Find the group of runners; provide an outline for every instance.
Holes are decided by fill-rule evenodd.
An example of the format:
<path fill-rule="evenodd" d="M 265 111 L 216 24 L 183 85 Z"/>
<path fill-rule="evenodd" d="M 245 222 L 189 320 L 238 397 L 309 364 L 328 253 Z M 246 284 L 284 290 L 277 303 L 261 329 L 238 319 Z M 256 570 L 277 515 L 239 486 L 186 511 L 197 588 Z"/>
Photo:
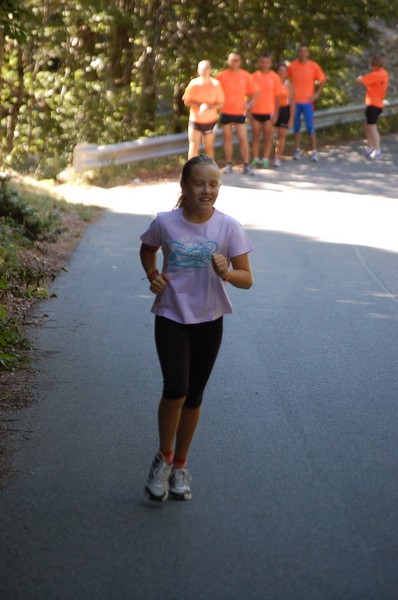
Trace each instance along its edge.
<path fill-rule="evenodd" d="M 234 129 L 238 139 L 244 174 L 252 174 L 254 168 L 266 168 L 270 166 L 273 146 L 274 128 L 277 132 L 273 165 L 279 167 L 283 156 L 288 127 L 294 126 L 294 159 L 299 160 L 303 154 L 301 147 L 301 122 L 303 118 L 310 141 L 310 157 L 313 162 L 319 161 L 314 124 L 314 103 L 322 92 L 327 80 L 325 73 L 317 62 L 311 60 L 308 45 L 300 44 L 297 51 L 297 58 L 288 65 L 284 63 L 279 64 L 274 72 L 271 54 L 265 53 L 259 57 L 257 70 L 252 74 L 241 68 L 241 56 L 234 52 L 228 56 L 227 67 L 212 78 L 212 67 L 210 61 L 202 60 L 198 66 L 198 76 L 189 82 L 183 97 L 184 103 L 190 109 L 188 130 L 189 144 L 188 158 L 198 156 L 202 142 L 206 153 L 214 158 L 214 145 L 215 129 L 219 119 L 222 127 L 224 143 L 225 168 L 224 173 L 233 173 L 233 137 Z M 370 63 L 371 72 L 358 77 L 355 81 L 366 88 L 366 121 L 365 128 L 367 139 L 366 154 L 372 160 L 381 157 L 380 138 L 377 129 L 377 120 L 382 111 L 388 83 L 388 74 L 384 67 L 383 57 L 373 56 Z M 251 121 L 252 143 L 252 160 L 250 163 L 250 151 L 247 133 L 247 119 Z M 263 151 L 260 157 L 260 143 L 263 137 Z"/>

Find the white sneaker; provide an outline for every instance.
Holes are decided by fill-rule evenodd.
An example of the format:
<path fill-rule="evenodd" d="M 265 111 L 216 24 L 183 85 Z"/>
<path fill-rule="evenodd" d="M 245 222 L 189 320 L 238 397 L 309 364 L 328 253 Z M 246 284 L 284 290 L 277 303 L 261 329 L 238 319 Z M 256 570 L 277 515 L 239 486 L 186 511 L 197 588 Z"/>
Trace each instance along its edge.
<path fill-rule="evenodd" d="M 314 162 L 318 162 L 319 160 L 319 154 L 317 150 L 313 150 L 311 153 L 311 160 Z"/>
<path fill-rule="evenodd" d="M 279 158 L 277 157 L 275 157 L 274 162 L 274 167 L 279 168 L 281 166 L 281 162 Z"/>
<path fill-rule="evenodd" d="M 366 157 L 369 157 L 370 155 L 374 150 L 373 148 L 366 146 L 363 148 L 363 152 Z"/>
<path fill-rule="evenodd" d="M 372 160 L 379 159 L 383 156 L 380 150 L 378 149 L 379 150 L 374 149 L 368 156 L 369 159 Z"/>
<path fill-rule="evenodd" d="M 302 154 L 302 152 L 300 148 L 296 148 L 294 151 L 293 159 L 295 160 L 299 160 L 301 158 Z"/>
<path fill-rule="evenodd" d="M 158 451 L 152 463 L 146 484 L 145 489 L 149 495 L 150 499 L 161 502 L 167 500 L 169 492 L 169 480 L 172 469 L 172 465 L 168 465 L 164 461 L 163 455 Z"/>
<path fill-rule="evenodd" d="M 176 500 L 190 500 L 192 496 L 190 486 L 191 477 L 189 472 L 187 468 L 175 469 L 173 468 L 170 478 L 170 485 L 169 489 L 170 493 L 170 497 Z"/>
<path fill-rule="evenodd" d="M 254 175 L 253 171 L 250 165 L 248 164 L 246 165 L 244 165 L 242 172 L 245 175 Z"/>
<path fill-rule="evenodd" d="M 226 163 L 228 164 L 224 167 L 223 172 L 225 174 L 232 174 L 233 172 L 232 164 L 230 163 Z"/>

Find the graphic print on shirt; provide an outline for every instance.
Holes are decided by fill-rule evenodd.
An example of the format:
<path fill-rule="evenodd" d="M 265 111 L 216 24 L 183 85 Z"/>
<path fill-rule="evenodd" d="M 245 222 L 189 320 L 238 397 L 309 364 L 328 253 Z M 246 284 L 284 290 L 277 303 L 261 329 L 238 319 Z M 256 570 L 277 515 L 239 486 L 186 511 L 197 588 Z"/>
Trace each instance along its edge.
<path fill-rule="evenodd" d="M 218 244 L 214 241 L 210 241 L 198 236 L 187 236 L 176 241 L 169 241 L 168 245 L 170 249 L 170 254 L 168 259 L 169 263 L 169 272 L 175 272 L 190 268 L 208 268 L 211 264 L 212 254 L 216 252 L 218 248 Z"/>

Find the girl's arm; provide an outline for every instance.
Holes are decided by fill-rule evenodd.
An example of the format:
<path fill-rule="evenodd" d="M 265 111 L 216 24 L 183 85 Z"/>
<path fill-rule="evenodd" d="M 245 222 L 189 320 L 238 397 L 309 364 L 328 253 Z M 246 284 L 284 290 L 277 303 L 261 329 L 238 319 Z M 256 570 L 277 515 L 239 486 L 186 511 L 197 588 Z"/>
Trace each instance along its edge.
<path fill-rule="evenodd" d="M 147 274 L 153 271 L 156 271 L 157 259 L 157 253 L 160 247 L 153 247 L 146 244 L 142 243 L 140 249 L 140 257 L 142 265 L 144 269 Z"/>
<path fill-rule="evenodd" d="M 142 265 L 150 282 L 150 291 L 155 294 L 160 294 L 164 290 L 168 277 L 166 273 L 159 273 L 157 266 L 157 253 L 160 247 L 153 247 L 143 243 L 140 248 L 140 257 Z"/>
<path fill-rule="evenodd" d="M 248 253 L 231 258 L 232 269 L 228 270 L 228 260 L 222 255 L 214 254 L 212 258 L 213 262 L 213 267 L 217 275 L 224 280 L 238 288 L 245 289 L 249 289 L 253 283 L 252 273 Z"/>

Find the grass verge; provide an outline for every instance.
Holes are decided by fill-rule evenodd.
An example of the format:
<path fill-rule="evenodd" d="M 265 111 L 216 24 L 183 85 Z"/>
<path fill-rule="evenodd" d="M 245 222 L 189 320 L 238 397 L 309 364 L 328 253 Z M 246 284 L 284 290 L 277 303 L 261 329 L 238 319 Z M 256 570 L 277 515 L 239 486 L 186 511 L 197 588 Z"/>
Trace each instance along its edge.
<path fill-rule="evenodd" d="M 36 303 L 48 296 L 47 283 L 54 279 L 83 232 L 85 226 L 98 216 L 98 208 L 69 204 L 55 196 L 51 191 L 38 187 L 19 178 L 14 178 L 3 175 L 0 181 L 0 372 L 14 369 L 26 363 L 26 351 L 30 347 L 23 331 L 23 326 L 27 313 Z"/>

